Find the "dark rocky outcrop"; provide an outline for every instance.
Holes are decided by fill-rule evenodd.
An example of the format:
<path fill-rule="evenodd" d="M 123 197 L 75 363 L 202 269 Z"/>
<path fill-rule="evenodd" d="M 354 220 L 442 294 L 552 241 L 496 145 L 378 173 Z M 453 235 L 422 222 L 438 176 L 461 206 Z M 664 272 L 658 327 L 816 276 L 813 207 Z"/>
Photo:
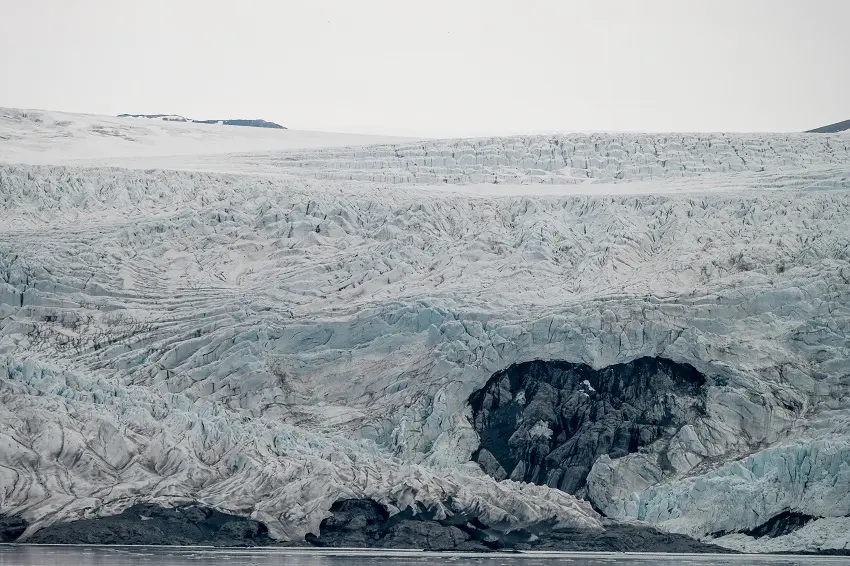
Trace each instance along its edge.
<path fill-rule="evenodd" d="M 693 367 L 658 358 L 642 358 L 631 362 L 595 370 L 587 365 L 553 361 L 535 361 L 517 364 L 495 374 L 484 387 L 470 396 L 474 427 L 482 442 L 473 457 L 490 476 L 548 485 L 572 493 L 580 493 L 594 461 L 604 453 L 616 459 L 656 442 L 668 440 L 683 426 L 704 413 L 704 377 Z M 661 449 L 659 462 L 663 468 L 670 467 Z"/>
<path fill-rule="evenodd" d="M 221 120 L 192 120 L 193 123 L 210 124 L 216 124 L 251 127 L 271 128 L 276 129 L 286 129 L 285 127 L 273 122 L 271 122 L 261 119 L 223 119 Z"/>
<path fill-rule="evenodd" d="M 551 550 L 581 552 L 642 552 L 665 553 L 711 553 L 736 554 L 736 551 L 705 543 L 684 535 L 663 532 L 653 528 L 622 524 L 608 525 L 603 533 L 571 530 L 554 530 L 539 536 L 539 540 L 532 543 L 520 543 L 513 547 L 518 550 Z"/>
<path fill-rule="evenodd" d="M 439 521 L 427 512 L 414 513 L 409 509 L 391 517 L 383 506 L 371 500 L 346 500 L 335 503 L 331 510 L 332 516 L 322 522 L 319 535 L 307 535 L 306 541 L 318 547 L 415 548 L 429 550 L 474 551 L 511 550 L 616 551 L 647 552 L 719 553 L 732 551 L 704 543 L 683 535 L 664 533 L 652 528 L 618 524 L 607 525 L 604 532 L 572 529 L 553 529 L 551 525 L 541 524 L 532 529 L 515 531 L 508 533 L 492 529 L 475 518 L 459 514 Z"/>
<path fill-rule="evenodd" d="M 118 114 L 119 119 L 128 117 L 137 118 L 157 119 L 165 121 L 178 122 L 184 122 L 204 124 L 217 124 L 237 126 L 254 127 L 281 129 L 287 128 L 279 124 L 261 119 L 237 119 L 205 120 L 195 120 L 178 115 L 160 114 L 125 114 Z"/>
<path fill-rule="evenodd" d="M 784 511 L 752 529 L 739 531 L 735 530 L 727 531 L 718 531 L 710 534 L 711 538 L 717 538 L 738 532 L 754 538 L 761 538 L 766 537 L 773 538 L 783 536 L 791 533 L 801 528 L 810 522 L 817 519 L 817 517 L 801 513 L 789 511 Z"/>
<path fill-rule="evenodd" d="M 846 121 L 839 122 L 807 131 L 806 133 L 835 133 L 850 130 L 850 120 L 844 120 Z"/>
<path fill-rule="evenodd" d="M 274 540 L 269 537 L 266 526 L 256 521 L 220 512 L 212 509 L 194 505 L 172 508 L 166 508 L 150 504 L 136 504 L 118 515 L 55 524 L 38 531 L 24 542 L 30 543 L 51 544 L 181 545 L 246 546 L 256 546 L 274 544 Z"/>
<path fill-rule="evenodd" d="M 744 532 L 742 533 L 755 538 L 769 537 L 773 538 L 789 534 L 801 528 L 817 518 L 812 516 L 796 512 L 786 511 L 775 516 L 764 523 L 754 528 Z"/>
<path fill-rule="evenodd" d="M 4 516 L 0 515 L 0 543 L 14 542 L 21 536 L 28 526 L 27 521 L 20 517 L 14 516 Z"/>
<path fill-rule="evenodd" d="M 347 547 L 444 551 L 541 550 L 662 552 L 730 552 L 685 536 L 660 532 L 652 528 L 612 523 L 603 530 L 554 529 L 552 524 L 540 524 L 528 529 L 507 532 L 489 527 L 474 517 L 458 514 L 439 520 L 430 511 L 406 509 L 392 517 L 384 506 L 370 499 L 349 499 L 336 502 L 331 509 L 331 515 L 321 523 L 318 535 L 307 535 L 304 541 L 280 543 L 270 538 L 265 526 L 255 521 L 194 505 L 170 508 L 149 504 L 137 504 L 118 515 L 55 524 L 37 532 L 23 542 L 43 544 L 256 546 L 290 546 Z M 15 542 L 26 527 L 26 522 L 19 518 L 0 518 L 2 542 Z"/>
<path fill-rule="evenodd" d="M 477 521 L 458 516 L 443 520 L 437 520 L 427 512 L 415 514 L 410 508 L 391 517 L 386 508 L 373 500 L 365 499 L 350 499 L 337 502 L 331 508 L 332 515 L 321 523 L 319 535 L 307 535 L 305 540 L 314 546 L 329 547 L 406 548 L 420 548 L 426 550 L 454 550 L 485 551 L 503 547 L 498 537 L 489 534 L 487 527 Z"/>

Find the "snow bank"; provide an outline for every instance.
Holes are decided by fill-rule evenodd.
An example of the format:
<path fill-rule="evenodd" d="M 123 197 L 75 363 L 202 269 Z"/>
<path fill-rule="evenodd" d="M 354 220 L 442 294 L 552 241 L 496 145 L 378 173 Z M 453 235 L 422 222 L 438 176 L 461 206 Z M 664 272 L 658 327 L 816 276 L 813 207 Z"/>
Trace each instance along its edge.
<path fill-rule="evenodd" d="M 95 159 L 118 158 L 126 160 L 140 157 L 201 155 L 259 151 L 277 151 L 339 145 L 358 145 L 410 141 L 405 138 L 389 136 L 346 134 L 263 128 L 240 128 L 234 132 L 234 128 L 220 125 L 148 120 L 144 118 L 114 117 L 35 110 L 0 108 L 0 162 L 55 164 Z"/>

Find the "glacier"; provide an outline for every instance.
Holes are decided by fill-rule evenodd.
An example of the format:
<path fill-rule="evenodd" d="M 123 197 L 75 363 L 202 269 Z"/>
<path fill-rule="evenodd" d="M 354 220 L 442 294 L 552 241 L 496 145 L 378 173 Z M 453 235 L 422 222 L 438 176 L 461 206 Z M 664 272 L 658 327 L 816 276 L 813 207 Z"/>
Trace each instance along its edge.
<path fill-rule="evenodd" d="M 509 530 L 547 521 L 572 528 L 601 529 L 609 519 L 650 525 L 747 551 L 850 549 L 850 238 L 850 134 L 566 134 L 470 140 L 404 140 L 232 128 L 2 109 L 0 127 L 0 514 L 25 516 L 30 525 L 21 540 L 57 522 L 119 513 L 137 503 L 197 502 L 263 522 L 279 540 L 300 540 L 316 530 L 336 500 L 370 497 L 395 511 L 418 506 L 445 514 L 468 513 Z M 598 457 L 579 498 L 553 487 L 490 477 L 471 459 L 479 444 L 468 399 L 497 373 L 523 361 L 564 361 L 601 369 L 647 357 L 690 365 L 705 376 L 705 413 L 659 442 L 619 458 Z M 790 510 L 818 518 L 788 535 L 759 540 L 742 533 Z M 662 449 L 670 465 L 658 465 Z"/>

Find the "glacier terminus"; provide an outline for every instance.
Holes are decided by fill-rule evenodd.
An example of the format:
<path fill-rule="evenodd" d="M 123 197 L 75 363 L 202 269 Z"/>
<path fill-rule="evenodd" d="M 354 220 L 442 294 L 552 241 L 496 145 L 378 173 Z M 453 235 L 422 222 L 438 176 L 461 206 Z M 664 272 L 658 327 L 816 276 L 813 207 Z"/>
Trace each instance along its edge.
<path fill-rule="evenodd" d="M 522 545 L 546 538 L 543 530 L 600 534 L 646 528 L 664 537 L 745 552 L 850 550 L 850 133 L 752 134 L 581 133 L 441 140 L 421 140 L 0 109 L 0 534 L 4 540 L 37 541 L 76 522 L 138 514 L 154 523 L 163 508 L 212 523 L 222 514 L 243 520 L 229 529 L 276 545 L 342 540 L 357 528 L 401 541 L 434 532 L 453 549 L 523 535 Z"/>

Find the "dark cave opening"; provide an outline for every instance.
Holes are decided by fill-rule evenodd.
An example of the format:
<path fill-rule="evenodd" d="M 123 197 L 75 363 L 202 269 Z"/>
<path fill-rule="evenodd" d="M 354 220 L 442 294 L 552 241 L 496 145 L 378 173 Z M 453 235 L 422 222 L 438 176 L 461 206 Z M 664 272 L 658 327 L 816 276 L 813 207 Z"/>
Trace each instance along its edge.
<path fill-rule="evenodd" d="M 485 386 L 470 396 L 474 427 L 480 438 L 480 447 L 472 456 L 490 476 L 547 485 L 575 494 L 582 490 L 594 461 L 603 454 L 617 458 L 636 452 L 656 442 L 665 442 L 674 436 L 682 426 L 705 414 L 705 377 L 691 366 L 662 358 L 645 357 L 627 363 L 614 365 L 597 370 L 585 364 L 556 361 L 533 361 L 515 364 L 493 375 Z M 663 450 L 658 455 L 661 468 L 670 468 Z"/>

